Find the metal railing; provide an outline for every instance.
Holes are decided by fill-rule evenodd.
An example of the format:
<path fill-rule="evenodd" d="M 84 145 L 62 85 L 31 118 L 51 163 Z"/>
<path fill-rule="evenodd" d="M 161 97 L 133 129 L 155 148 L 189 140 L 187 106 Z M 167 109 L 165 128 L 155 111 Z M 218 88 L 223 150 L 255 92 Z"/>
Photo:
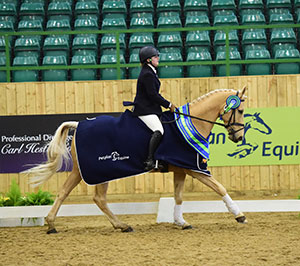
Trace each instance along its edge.
<path fill-rule="evenodd" d="M 7 82 L 10 82 L 11 78 L 11 71 L 20 70 L 53 70 L 90 69 L 117 68 L 117 79 L 121 79 L 121 68 L 131 68 L 140 66 L 140 63 L 120 63 L 120 45 L 119 38 L 120 34 L 145 33 L 179 32 L 200 31 L 222 31 L 226 33 L 225 48 L 226 56 L 225 60 L 212 61 L 168 62 L 160 62 L 160 66 L 185 66 L 208 65 L 226 65 L 226 76 L 230 76 L 230 64 L 255 64 L 268 63 L 272 64 L 277 63 L 293 63 L 297 62 L 300 63 L 300 58 L 288 59 L 269 59 L 233 60 L 230 59 L 229 46 L 229 32 L 232 30 L 259 29 L 290 28 L 300 28 L 300 24 L 278 24 L 274 25 L 258 25 L 236 26 L 226 26 L 204 27 L 169 28 L 142 29 L 110 30 L 66 31 L 43 31 L 9 32 L 0 32 L 0 37 L 4 35 L 5 42 L 6 66 L 0 67 L 0 71 L 6 71 Z M 46 35 L 77 35 L 80 34 L 116 34 L 116 54 L 117 60 L 115 64 L 79 65 L 67 65 L 45 66 L 11 66 L 9 42 L 9 38 L 12 36 Z"/>

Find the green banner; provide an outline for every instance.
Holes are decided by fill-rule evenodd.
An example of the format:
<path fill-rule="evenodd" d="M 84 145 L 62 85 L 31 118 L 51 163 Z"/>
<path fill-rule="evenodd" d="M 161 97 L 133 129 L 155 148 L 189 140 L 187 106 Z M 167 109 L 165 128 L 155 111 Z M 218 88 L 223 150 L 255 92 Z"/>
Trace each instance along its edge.
<path fill-rule="evenodd" d="M 277 108 L 252 108 L 246 109 L 244 118 L 245 126 L 245 132 L 243 141 L 238 143 L 234 143 L 228 139 L 228 135 L 226 129 L 215 125 L 209 138 L 210 144 L 210 157 L 209 166 L 232 166 L 255 165 L 270 165 L 293 164 L 300 164 L 300 107 L 279 107 Z"/>

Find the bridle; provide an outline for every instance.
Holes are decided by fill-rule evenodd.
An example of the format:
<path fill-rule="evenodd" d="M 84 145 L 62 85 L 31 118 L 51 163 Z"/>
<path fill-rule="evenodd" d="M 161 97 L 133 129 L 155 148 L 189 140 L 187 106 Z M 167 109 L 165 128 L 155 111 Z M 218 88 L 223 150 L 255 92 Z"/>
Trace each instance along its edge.
<path fill-rule="evenodd" d="M 223 120 L 222 116 L 232 110 L 232 112 L 227 124 L 213 121 L 194 116 L 180 112 L 179 112 L 177 108 L 174 112 L 175 114 L 182 115 L 194 119 L 210 123 L 216 125 L 221 126 L 227 129 L 229 128 L 228 133 L 229 135 L 233 135 L 238 132 L 244 129 L 244 124 L 236 122 L 236 111 L 240 104 L 240 103 L 244 101 L 244 99 L 240 99 L 238 96 L 238 91 L 237 94 L 228 98 L 226 102 L 226 104 L 224 108 L 224 112 L 220 115 L 220 120 Z M 174 120 L 170 121 L 162 121 L 162 123 L 171 123 L 179 119 L 179 117 Z M 234 126 L 238 126 L 242 127 L 237 130 L 235 130 L 231 127 Z"/>

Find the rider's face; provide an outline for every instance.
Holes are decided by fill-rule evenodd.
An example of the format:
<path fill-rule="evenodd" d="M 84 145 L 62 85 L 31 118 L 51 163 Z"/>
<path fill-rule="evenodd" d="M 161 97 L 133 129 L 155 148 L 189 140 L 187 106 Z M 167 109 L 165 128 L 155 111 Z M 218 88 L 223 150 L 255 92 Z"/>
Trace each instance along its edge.
<path fill-rule="evenodd" d="M 159 62 L 159 56 L 153 56 L 152 58 L 151 56 L 151 61 L 153 66 L 156 67 L 158 66 Z"/>

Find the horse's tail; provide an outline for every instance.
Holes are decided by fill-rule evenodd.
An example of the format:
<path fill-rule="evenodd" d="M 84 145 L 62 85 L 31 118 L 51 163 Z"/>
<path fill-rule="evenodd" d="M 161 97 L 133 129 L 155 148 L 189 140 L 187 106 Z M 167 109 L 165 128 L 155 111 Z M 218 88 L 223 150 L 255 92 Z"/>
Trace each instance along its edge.
<path fill-rule="evenodd" d="M 47 152 L 47 161 L 30 169 L 29 169 L 24 172 L 30 176 L 30 184 L 34 187 L 38 186 L 45 182 L 56 172 L 62 168 L 63 162 L 68 160 L 69 156 L 69 151 L 66 145 L 66 141 L 68 134 L 70 128 L 76 129 L 78 125 L 78 122 L 68 121 L 70 122 L 65 122 L 60 125 L 57 129 L 51 141 L 48 145 Z"/>

